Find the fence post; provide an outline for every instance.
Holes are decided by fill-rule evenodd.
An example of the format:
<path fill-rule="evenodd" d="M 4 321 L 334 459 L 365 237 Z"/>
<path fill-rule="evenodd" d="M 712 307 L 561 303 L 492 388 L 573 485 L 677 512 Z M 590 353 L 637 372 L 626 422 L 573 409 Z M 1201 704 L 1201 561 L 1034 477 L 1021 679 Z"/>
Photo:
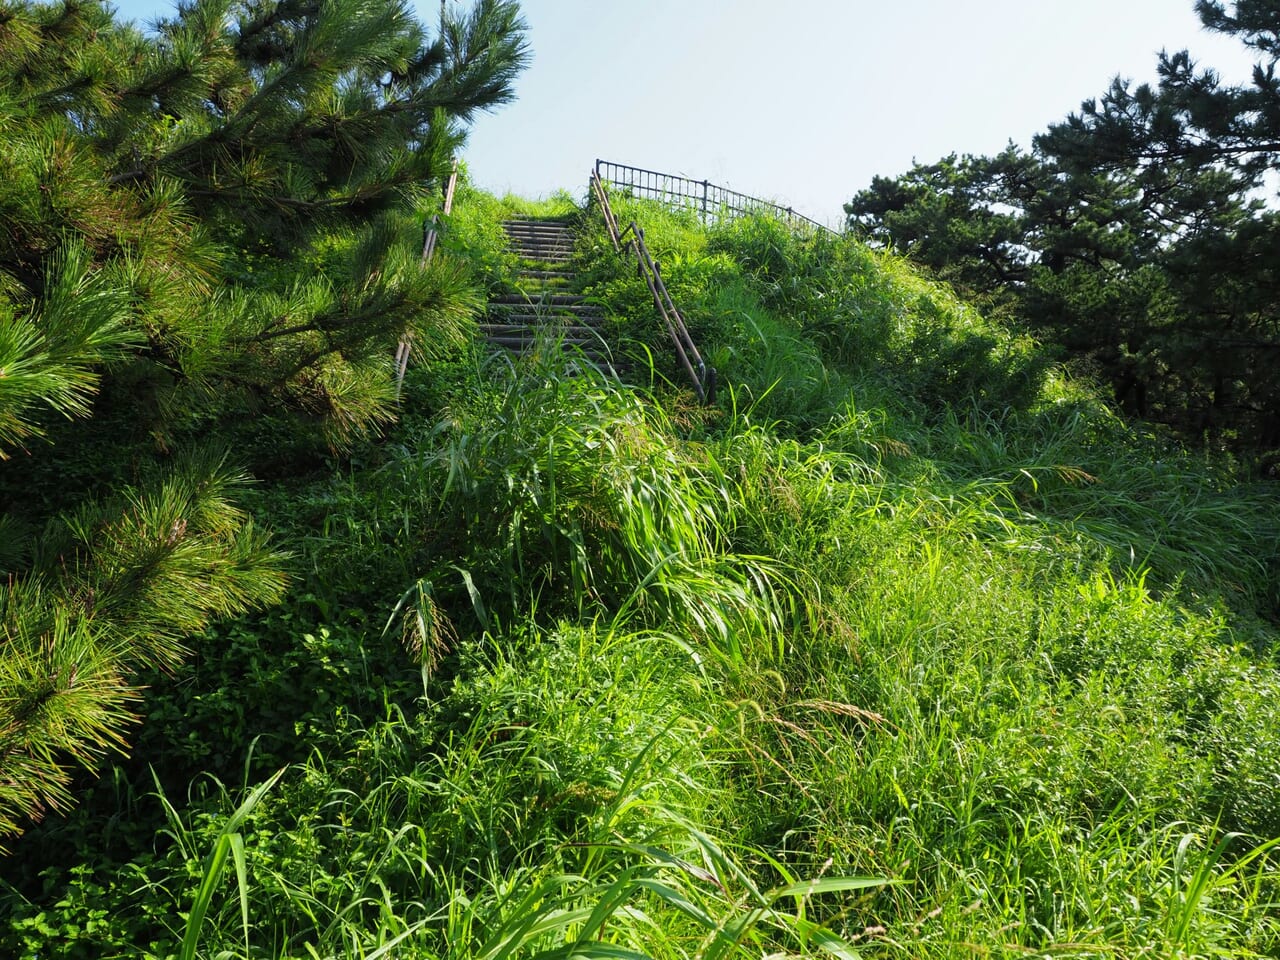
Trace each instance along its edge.
<path fill-rule="evenodd" d="M 708 181 L 704 179 L 702 182 L 702 220 L 704 224 L 707 222 L 708 210 L 708 193 L 709 185 Z"/>

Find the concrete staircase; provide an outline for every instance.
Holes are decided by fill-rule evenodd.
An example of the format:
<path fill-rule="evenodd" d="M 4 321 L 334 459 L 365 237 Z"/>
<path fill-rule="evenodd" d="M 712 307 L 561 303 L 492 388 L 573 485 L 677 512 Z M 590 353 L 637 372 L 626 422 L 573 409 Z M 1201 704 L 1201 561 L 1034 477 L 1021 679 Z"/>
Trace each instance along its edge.
<path fill-rule="evenodd" d="M 520 257 L 521 265 L 516 292 L 497 296 L 491 300 L 486 320 L 479 327 L 491 345 L 515 353 L 523 353 L 548 332 L 555 333 L 565 351 L 580 352 L 588 360 L 603 369 L 614 370 L 614 362 L 604 335 L 604 312 L 599 306 L 589 304 L 577 292 L 577 279 L 570 266 L 574 242 L 574 226 L 567 220 L 520 218 L 503 222 L 510 248 Z"/>

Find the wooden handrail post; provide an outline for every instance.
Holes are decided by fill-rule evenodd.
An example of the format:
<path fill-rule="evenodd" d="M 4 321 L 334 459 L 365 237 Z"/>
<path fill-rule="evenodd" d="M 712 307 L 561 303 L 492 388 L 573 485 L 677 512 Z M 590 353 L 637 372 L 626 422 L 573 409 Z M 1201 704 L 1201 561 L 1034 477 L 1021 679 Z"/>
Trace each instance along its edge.
<path fill-rule="evenodd" d="M 451 213 L 456 187 L 459 169 L 459 159 L 455 157 L 452 163 L 451 171 L 445 185 L 442 212 L 433 214 L 429 222 L 424 225 L 424 239 L 420 265 L 424 267 L 433 255 L 436 248 L 441 227 L 441 217 L 448 217 Z M 401 394 L 403 381 L 411 352 L 411 342 L 408 336 L 404 336 L 398 343 L 394 363 L 396 388 L 395 393 L 398 402 Z"/>

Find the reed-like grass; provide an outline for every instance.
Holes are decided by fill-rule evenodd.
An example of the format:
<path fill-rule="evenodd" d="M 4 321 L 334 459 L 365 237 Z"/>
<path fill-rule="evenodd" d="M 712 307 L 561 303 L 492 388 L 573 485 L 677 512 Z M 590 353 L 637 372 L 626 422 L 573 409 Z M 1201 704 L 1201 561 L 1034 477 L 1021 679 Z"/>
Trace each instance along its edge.
<path fill-rule="evenodd" d="M 1119 420 L 1082 385 L 1051 373 L 1028 342 L 990 324 L 895 260 L 838 239 L 797 239 L 756 222 L 707 234 L 691 222 L 637 205 L 679 298 L 726 377 L 722 408 L 694 411 L 676 393 L 634 390 L 549 343 L 518 363 L 476 363 L 443 411 L 408 412 L 392 440 L 291 503 L 313 615 L 367 625 L 370 651 L 400 627 L 424 650 L 437 643 L 435 671 L 379 655 L 391 678 L 352 680 L 327 728 L 308 722 L 311 754 L 269 787 L 168 793 L 172 841 L 101 869 L 50 870 L 60 899 L 9 889 L 0 949 L 33 958 L 55 937 L 69 955 L 506 958 L 802 956 L 875 957 L 1280 957 L 1280 679 L 1276 665 L 1277 492 Z M 582 246 L 596 285 L 623 323 L 644 305 L 624 267 L 590 235 Z M 491 197 L 470 212 L 480 239 L 506 208 Z"/>
<path fill-rule="evenodd" d="M 126 883 L 115 885 L 117 927 L 150 933 L 150 956 L 388 956 L 500 960 L 514 956 L 677 957 L 717 958 L 786 949 L 821 951 L 848 960 L 859 955 L 850 943 L 812 919 L 813 900 L 876 888 L 881 879 L 800 873 L 758 851 L 728 846 L 694 824 L 719 774 L 702 753 L 701 741 L 715 724 L 713 685 L 691 648 L 675 637 L 565 628 L 512 647 L 492 639 L 467 647 L 454 692 L 414 717 L 394 709 L 375 725 L 348 728 L 309 760 L 247 790 L 243 801 L 224 790 L 197 816 L 185 815 L 160 793 L 169 821 L 167 850 L 132 866 Z M 95 943 L 111 956 L 111 945 L 82 934 L 69 944 L 80 951 Z"/>

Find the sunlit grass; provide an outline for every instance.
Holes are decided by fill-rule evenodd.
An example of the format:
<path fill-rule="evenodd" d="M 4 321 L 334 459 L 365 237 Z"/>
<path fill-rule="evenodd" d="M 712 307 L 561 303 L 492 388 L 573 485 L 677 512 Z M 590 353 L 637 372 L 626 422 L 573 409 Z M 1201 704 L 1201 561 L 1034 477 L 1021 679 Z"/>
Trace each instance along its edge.
<path fill-rule="evenodd" d="M 57 909 L 8 893 L 2 945 L 24 958 L 58 935 L 74 956 L 151 955 L 466 958 L 813 956 L 920 957 L 1274 957 L 1280 954 L 1280 745 L 1275 628 L 1280 507 L 1274 486 L 1243 483 L 1233 467 L 1121 422 L 1083 385 L 1049 369 L 1030 344 L 990 324 L 897 261 L 842 240 L 797 239 L 759 222 L 707 234 L 690 220 L 624 201 L 625 216 L 643 217 L 679 302 L 726 378 L 721 408 L 698 410 L 673 390 L 635 390 L 561 349 L 539 349 L 517 362 L 476 361 L 444 410 L 407 411 L 391 440 L 294 503 L 309 599 L 327 621 L 365 624 L 367 649 L 400 632 L 436 662 L 380 661 L 396 683 L 362 679 L 278 782 L 168 794 L 170 843 L 113 866 L 110 876 L 64 871 Z M 464 193 L 455 241 L 502 277 L 498 219 L 568 212 L 565 198 L 529 205 Z M 636 280 L 590 233 L 581 246 L 595 291 L 663 366 Z"/>

